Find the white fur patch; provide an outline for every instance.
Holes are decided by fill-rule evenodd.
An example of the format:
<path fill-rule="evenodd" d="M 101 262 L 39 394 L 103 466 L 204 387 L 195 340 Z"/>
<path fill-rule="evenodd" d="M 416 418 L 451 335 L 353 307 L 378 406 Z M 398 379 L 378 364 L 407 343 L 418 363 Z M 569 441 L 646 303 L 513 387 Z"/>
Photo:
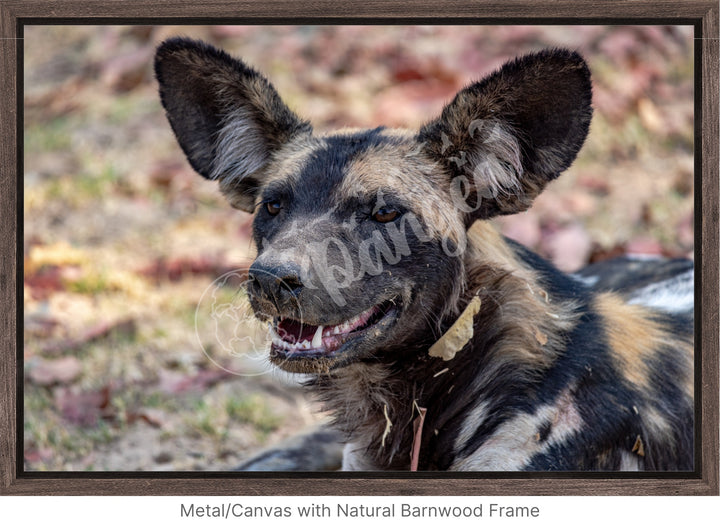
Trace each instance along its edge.
<path fill-rule="evenodd" d="M 342 471 L 365 471 L 378 470 L 366 456 L 363 448 L 357 444 L 350 442 L 345 445 L 343 449 Z"/>
<path fill-rule="evenodd" d="M 627 451 L 621 451 L 620 456 L 620 460 L 619 471 L 632 471 L 634 472 L 641 471 L 641 460 L 635 455 Z"/>
<path fill-rule="evenodd" d="M 217 180 L 239 181 L 243 178 L 259 170 L 268 161 L 268 151 L 264 140 L 247 107 L 241 105 L 228 114 L 217 136 L 216 149 L 217 156 L 214 162 L 211 178 Z"/>
<path fill-rule="evenodd" d="M 595 275 L 596 276 L 584 276 L 577 274 L 571 274 L 570 277 L 586 286 L 591 287 L 595 285 L 599 280 L 599 276 Z"/>
<path fill-rule="evenodd" d="M 653 308 L 672 313 L 681 313 L 690 312 L 694 306 L 694 271 L 691 270 L 673 278 L 649 285 L 633 292 L 628 300 L 628 304 L 634 304 Z"/>
<path fill-rule="evenodd" d="M 495 198 L 502 194 L 516 193 L 521 189 L 520 180 L 523 173 L 520 146 L 515 135 L 507 131 L 497 122 L 474 120 L 470 126 L 470 133 L 474 134 L 475 130 L 479 129 L 485 132 L 482 149 L 478 154 L 469 153 L 470 170 L 476 184 L 481 190 L 481 195 L 486 198 Z M 479 160 L 475 159 L 479 156 Z"/>
<path fill-rule="evenodd" d="M 510 471 L 522 469 L 539 450 L 542 446 L 536 441 L 535 435 L 545 420 L 543 416 L 522 414 L 501 425 L 491 437 L 473 454 L 453 464 L 450 470 L 467 471 L 477 470 L 486 471 Z"/>
<path fill-rule="evenodd" d="M 473 407 L 465 419 L 459 433 L 454 445 L 454 450 L 457 454 L 463 449 L 472 436 L 484 421 L 487 414 L 487 403 L 483 402 L 478 405 Z"/>
<path fill-rule="evenodd" d="M 583 420 L 576 408 L 570 390 L 566 390 L 553 404 L 541 407 L 533 414 L 520 414 L 502 424 L 488 440 L 471 455 L 453 464 L 450 469 L 462 471 L 480 470 L 489 471 L 513 471 L 520 470 L 532 461 L 533 457 L 546 451 L 553 445 L 564 442 L 583 428 Z M 551 430 L 547 439 L 540 443 L 540 432 L 547 423 L 551 423 Z"/>

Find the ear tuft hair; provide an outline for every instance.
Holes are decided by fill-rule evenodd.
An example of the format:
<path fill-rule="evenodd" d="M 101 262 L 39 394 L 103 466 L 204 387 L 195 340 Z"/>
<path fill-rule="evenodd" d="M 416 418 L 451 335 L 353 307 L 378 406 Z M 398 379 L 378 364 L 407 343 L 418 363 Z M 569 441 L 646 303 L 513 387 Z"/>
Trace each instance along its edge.
<path fill-rule="evenodd" d="M 476 219 L 526 210 L 548 182 L 554 179 L 572 163 L 585 140 L 592 115 L 592 94 L 590 72 L 585 62 L 579 54 L 567 50 L 553 49 L 521 57 L 509 62 L 494 73 L 460 91 L 444 109 L 440 117 L 424 126 L 417 137 L 426 152 L 446 170 L 454 182 L 462 201 L 471 196 L 476 198 L 467 210 L 469 223 Z"/>
<path fill-rule="evenodd" d="M 309 123 L 301 120 L 283 103 L 273 86 L 260 74 L 242 62 L 203 42 L 184 38 L 173 38 L 162 43 L 158 48 L 155 59 L 155 72 L 159 83 L 161 100 L 170 123 L 180 145 L 193 168 L 205 178 L 219 180 L 226 191 L 232 185 L 236 207 L 252 212 L 255 202 L 255 194 L 259 186 L 257 172 L 264 167 L 272 153 L 296 135 L 312 131 Z"/>

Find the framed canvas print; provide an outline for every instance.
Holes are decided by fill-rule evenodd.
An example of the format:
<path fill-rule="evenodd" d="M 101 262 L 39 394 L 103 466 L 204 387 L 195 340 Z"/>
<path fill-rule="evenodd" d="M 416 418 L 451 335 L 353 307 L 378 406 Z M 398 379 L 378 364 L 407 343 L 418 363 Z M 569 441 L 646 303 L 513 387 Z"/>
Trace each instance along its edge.
<path fill-rule="evenodd" d="M 354 495 L 717 494 L 717 292 L 717 38 L 717 11 L 707 3 L 589 6 L 581 19 L 569 18 L 563 7 L 482 7 L 451 1 L 441 17 L 424 2 L 370 9 L 271 2 L 248 8 L 219 3 L 204 9 L 185 3 L 126 4 L 122 10 L 92 2 L 61 4 L 48 17 L 41 3 L 3 2 L 3 123 L 3 296 L 9 303 L 2 338 L 2 489 L 8 493 Z"/>

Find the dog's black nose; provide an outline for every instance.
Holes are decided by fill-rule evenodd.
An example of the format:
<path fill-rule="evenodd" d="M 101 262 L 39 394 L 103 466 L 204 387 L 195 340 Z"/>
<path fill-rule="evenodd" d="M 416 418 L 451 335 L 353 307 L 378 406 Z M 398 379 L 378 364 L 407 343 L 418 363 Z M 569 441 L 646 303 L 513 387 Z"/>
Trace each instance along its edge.
<path fill-rule="evenodd" d="M 303 288 L 299 265 L 291 263 L 276 265 L 269 265 L 256 262 L 251 267 L 248 273 L 248 280 L 250 283 L 251 289 L 256 297 L 263 297 L 272 301 L 278 306 L 278 311 L 285 304 L 294 299 L 298 298 Z"/>

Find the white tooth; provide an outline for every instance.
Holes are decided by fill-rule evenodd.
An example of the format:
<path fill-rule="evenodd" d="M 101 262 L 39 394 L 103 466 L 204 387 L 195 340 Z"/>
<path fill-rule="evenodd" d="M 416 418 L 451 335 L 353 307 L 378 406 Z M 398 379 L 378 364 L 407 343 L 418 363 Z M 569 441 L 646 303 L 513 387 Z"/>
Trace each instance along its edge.
<path fill-rule="evenodd" d="M 307 340 L 305 340 L 299 344 L 299 347 L 303 349 L 309 349 L 311 346 L 310 342 Z"/>
<path fill-rule="evenodd" d="M 336 335 L 340 333 L 340 328 L 339 326 L 335 326 L 332 331 L 334 335 L 335 334 Z"/>
<path fill-rule="evenodd" d="M 323 326 L 318 326 L 318 327 L 313 337 L 312 342 L 311 344 L 313 348 L 319 348 L 322 346 L 322 342 Z"/>
<path fill-rule="evenodd" d="M 269 331 L 272 342 L 276 342 L 276 340 L 280 340 L 281 338 L 278 334 L 274 327 L 270 324 L 269 325 Z"/>

